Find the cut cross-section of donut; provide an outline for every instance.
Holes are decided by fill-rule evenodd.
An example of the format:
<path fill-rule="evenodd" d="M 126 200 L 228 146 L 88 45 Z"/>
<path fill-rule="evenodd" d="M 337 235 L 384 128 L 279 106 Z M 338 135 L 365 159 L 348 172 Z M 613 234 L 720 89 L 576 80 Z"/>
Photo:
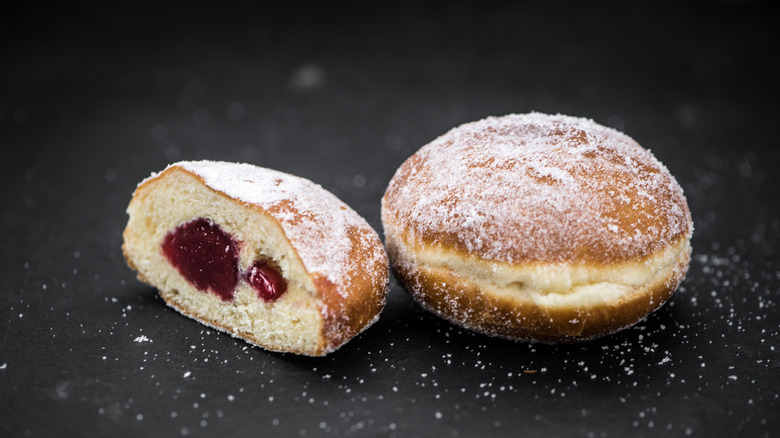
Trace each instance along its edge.
<path fill-rule="evenodd" d="M 364 219 L 328 191 L 306 179 L 252 165 L 222 162 L 201 161 L 176 163 L 140 183 L 128 207 L 129 220 L 124 233 L 123 251 L 129 266 L 137 271 L 139 279 L 156 287 L 167 304 L 187 316 L 269 350 L 316 356 L 322 356 L 338 348 L 376 321 L 385 303 L 389 277 L 387 257 L 378 235 Z"/>

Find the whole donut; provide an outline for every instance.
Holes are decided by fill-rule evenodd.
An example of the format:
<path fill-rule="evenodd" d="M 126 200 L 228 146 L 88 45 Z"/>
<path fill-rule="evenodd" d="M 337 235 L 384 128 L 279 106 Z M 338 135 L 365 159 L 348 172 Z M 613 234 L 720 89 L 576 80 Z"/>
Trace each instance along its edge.
<path fill-rule="evenodd" d="M 635 324 L 665 303 L 681 283 L 688 268 L 691 251 L 690 240 L 693 228 L 690 212 L 681 187 L 661 162 L 627 135 L 584 118 L 534 113 L 489 118 L 457 127 L 420 149 L 403 163 L 392 178 L 381 203 L 386 248 L 397 280 L 421 306 L 444 318 L 472 330 L 509 339 L 549 342 L 574 342 L 606 335 Z"/>

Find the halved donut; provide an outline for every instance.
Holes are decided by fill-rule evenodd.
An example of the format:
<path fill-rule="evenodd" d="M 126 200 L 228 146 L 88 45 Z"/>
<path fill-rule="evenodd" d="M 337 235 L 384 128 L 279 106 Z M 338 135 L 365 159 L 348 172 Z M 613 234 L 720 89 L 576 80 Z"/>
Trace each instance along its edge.
<path fill-rule="evenodd" d="M 316 356 L 324 355 L 338 348 L 376 321 L 385 303 L 389 275 L 387 257 L 378 235 L 363 218 L 328 191 L 306 179 L 247 164 L 201 161 L 176 163 L 138 185 L 128 208 L 129 220 L 124 233 L 123 251 L 128 264 L 137 271 L 139 279 L 155 286 L 168 304 L 183 314 L 269 350 Z"/>

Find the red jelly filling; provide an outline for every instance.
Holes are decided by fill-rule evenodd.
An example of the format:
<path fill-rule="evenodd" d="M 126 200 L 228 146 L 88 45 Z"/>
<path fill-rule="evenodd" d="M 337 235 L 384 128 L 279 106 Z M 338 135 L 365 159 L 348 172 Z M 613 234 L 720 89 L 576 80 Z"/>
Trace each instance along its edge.
<path fill-rule="evenodd" d="M 217 225 L 204 218 L 200 218 L 181 225 L 166 235 L 162 247 L 163 253 L 169 261 L 189 282 L 202 291 L 210 291 L 226 301 L 232 300 L 239 276 L 238 261 L 239 248 L 237 243 Z"/>
<path fill-rule="evenodd" d="M 286 290 L 286 283 L 280 273 L 266 262 L 260 261 L 256 261 L 249 269 L 246 274 L 246 281 L 258 292 L 258 296 L 268 302 L 274 301 L 284 294 Z"/>

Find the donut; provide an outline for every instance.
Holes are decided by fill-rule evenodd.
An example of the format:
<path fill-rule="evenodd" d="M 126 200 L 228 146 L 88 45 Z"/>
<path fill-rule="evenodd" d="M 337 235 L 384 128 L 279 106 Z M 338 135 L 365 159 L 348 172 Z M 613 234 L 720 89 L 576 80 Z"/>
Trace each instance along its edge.
<path fill-rule="evenodd" d="M 137 187 L 127 208 L 129 219 L 123 234 L 123 252 L 128 265 L 136 271 L 140 280 L 157 288 L 166 303 L 184 315 L 268 350 L 312 356 L 322 356 L 334 351 L 375 322 L 385 304 L 389 278 L 388 259 L 378 234 L 362 217 L 331 193 L 309 180 L 249 164 L 207 161 L 177 162 L 142 181 Z"/>
<path fill-rule="evenodd" d="M 398 281 L 421 306 L 454 323 L 477 332 L 513 340 L 561 343 L 582 341 L 608 335 L 635 324 L 664 304 L 672 296 L 687 272 L 691 253 L 692 219 L 683 190 L 664 165 L 627 135 L 588 119 L 559 115 L 531 113 L 488 118 L 456 127 L 415 152 L 397 169 L 382 199 L 382 222 L 391 268 Z"/>

